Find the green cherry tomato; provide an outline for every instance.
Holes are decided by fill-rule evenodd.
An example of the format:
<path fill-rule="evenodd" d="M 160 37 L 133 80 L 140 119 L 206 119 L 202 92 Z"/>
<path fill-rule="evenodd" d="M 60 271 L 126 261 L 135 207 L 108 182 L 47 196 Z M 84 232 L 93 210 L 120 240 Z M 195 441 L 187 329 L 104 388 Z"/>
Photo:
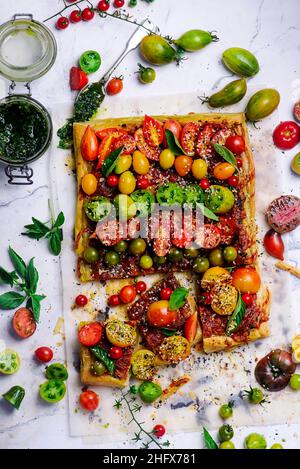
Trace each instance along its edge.
<path fill-rule="evenodd" d="M 291 167 L 294 173 L 300 175 L 300 152 L 293 158 L 292 162 Z"/>
<path fill-rule="evenodd" d="M 128 245 L 127 241 L 123 240 L 121 240 L 116 244 L 114 245 L 114 249 L 118 254 L 122 253 L 126 251 L 128 247 Z"/>
<path fill-rule="evenodd" d="M 146 249 L 146 243 L 144 239 L 140 238 L 135 238 L 137 239 L 132 240 L 129 245 L 129 252 L 134 255 L 140 255 L 144 253 Z"/>
<path fill-rule="evenodd" d="M 93 73 L 97 71 L 100 67 L 101 63 L 101 58 L 98 52 L 92 50 L 88 50 L 83 53 L 80 57 L 79 62 L 80 68 L 87 74 Z"/>
<path fill-rule="evenodd" d="M 284 449 L 282 445 L 278 443 L 273 444 L 270 448 L 271 449 Z"/>
<path fill-rule="evenodd" d="M 220 266 L 224 265 L 224 262 L 223 253 L 221 249 L 215 249 L 211 251 L 209 255 L 209 261 L 212 266 Z"/>
<path fill-rule="evenodd" d="M 2 395 L 4 399 L 16 409 L 18 410 L 25 396 L 25 389 L 20 386 L 14 386 L 8 391 Z"/>
<path fill-rule="evenodd" d="M 244 445 L 245 449 L 266 449 L 267 447 L 267 443 L 265 438 L 263 435 L 256 433 L 252 433 L 245 438 Z"/>
<path fill-rule="evenodd" d="M 139 264 L 141 268 L 146 270 L 151 268 L 153 266 L 153 262 L 152 258 L 148 255 L 143 255 L 140 259 L 140 260 Z"/>
<path fill-rule="evenodd" d="M 94 375 L 99 376 L 103 375 L 107 370 L 107 369 L 103 363 L 98 361 L 96 361 L 92 363 L 91 367 L 91 371 Z"/>
<path fill-rule="evenodd" d="M 139 386 L 139 390 L 138 391 L 141 398 L 145 403 L 151 403 L 153 402 L 162 395 L 162 389 L 160 385 L 152 382 L 150 381 L 145 381 Z"/>
<path fill-rule="evenodd" d="M 0 373 L 8 375 L 16 373 L 19 369 L 20 365 L 20 358 L 18 354 L 18 353 L 11 349 L 6 349 L 0 353 Z"/>
<path fill-rule="evenodd" d="M 190 249 L 185 249 L 184 253 L 186 257 L 190 258 L 191 259 L 197 258 L 198 254 L 199 254 L 199 250 L 195 248 L 188 248 Z"/>
<path fill-rule="evenodd" d="M 159 266 L 160 265 L 164 265 L 166 262 L 166 257 L 164 256 L 159 256 L 155 255 L 153 258 L 154 263 Z"/>
<path fill-rule="evenodd" d="M 210 210 L 217 214 L 223 214 L 229 212 L 232 208 L 234 204 L 235 200 L 234 196 L 231 190 L 224 186 L 216 185 L 211 185 L 205 192 L 204 196 L 205 204 Z"/>
<path fill-rule="evenodd" d="M 120 261 L 120 257 L 118 253 L 114 251 L 107 251 L 104 258 L 106 264 L 109 266 L 114 266 L 118 265 Z"/>
<path fill-rule="evenodd" d="M 261 404 L 264 400 L 264 395 L 262 391 L 260 389 L 256 388 L 250 388 L 250 390 L 244 392 L 247 394 L 249 402 L 253 404 Z"/>
<path fill-rule="evenodd" d="M 233 428 L 230 425 L 226 424 L 219 428 L 219 432 L 218 433 L 220 442 L 223 442 L 231 440 L 233 438 L 234 434 Z"/>
<path fill-rule="evenodd" d="M 40 397 L 47 402 L 52 403 L 56 403 L 63 399 L 65 395 L 66 391 L 66 386 L 64 382 L 60 380 L 55 379 L 51 379 L 43 383 L 40 387 Z"/>
<path fill-rule="evenodd" d="M 273 89 L 263 89 L 254 94 L 249 101 L 246 108 L 246 116 L 248 120 L 252 122 L 256 122 L 268 116 L 273 113 L 278 106 L 280 102 L 280 95 L 277 90 Z"/>
<path fill-rule="evenodd" d="M 209 260 L 207 258 L 203 257 L 199 257 L 194 261 L 193 268 L 194 272 L 199 273 L 203 273 L 207 271 L 210 266 Z"/>
<path fill-rule="evenodd" d="M 50 365 L 46 368 L 46 378 L 50 380 L 52 379 L 56 380 L 60 380 L 64 381 L 68 379 L 68 372 L 65 366 L 59 363 L 55 363 Z"/>
<path fill-rule="evenodd" d="M 238 254 L 236 248 L 232 246 L 228 246 L 224 249 L 223 254 L 224 260 L 227 262 L 234 262 L 236 259 Z"/>
<path fill-rule="evenodd" d="M 233 413 L 233 405 L 230 403 L 226 404 L 224 404 L 220 407 L 219 412 L 220 417 L 225 420 L 231 417 L 232 417 Z"/>
<path fill-rule="evenodd" d="M 300 390 L 300 374 L 293 374 L 290 379 L 290 383 L 289 381 L 290 387 L 294 390 Z"/>
<path fill-rule="evenodd" d="M 130 388 L 130 390 L 131 394 L 135 394 L 134 395 L 138 394 L 139 390 L 139 387 L 136 385 L 132 385 Z"/>
<path fill-rule="evenodd" d="M 98 251 L 96 248 L 92 247 L 87 247 L 84 251 L 83 256 L 84 260 L 89 264 L 93 264 L 97 262 L 98 261 L 100 256 Z"/>
<path fill-rule="evenodd" d="M 90 220 L 94 222 L 98 222 L 102 220 L 107 217 L 111 210 L 112 206 L 110 202 L 106 197 L 100 196 L 96 196 L 85 199 L 83 206 L 86 215 Z"/>
<path fill-rule="evenodd" d="M 154 69 L 150 67 L 145 67 L 140 64 L 138 64 L 139 70 L 137 73 L 139 74 L 139 79 L 141 83 L 146 84 L 152 83 L 155 79 L 156 77 L 156 73 Z"/>
<path fill-rule="evenodd" d="M 219 449 L 224 449 L 222 450 L 227 449 L 235 449 L 235 447 L 234 443 L 230 440 L 229 441 L 225 441 L 223 442 L 219 445 Z"/>
<path fill-rule="evenodd" d="M 181 261 L 183 257 L 183 252 L 179 249 L 175 247 L 171 247 L 170 251 L 168 255 L 168 257 L 170 261 L 175 263 Z"/>

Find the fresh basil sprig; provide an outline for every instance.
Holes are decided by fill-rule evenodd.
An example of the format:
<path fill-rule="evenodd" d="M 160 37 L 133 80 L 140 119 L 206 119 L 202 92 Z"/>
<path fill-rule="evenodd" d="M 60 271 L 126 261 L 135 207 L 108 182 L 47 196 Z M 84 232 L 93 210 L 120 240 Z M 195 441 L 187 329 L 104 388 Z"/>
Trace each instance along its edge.
<path fill-rule="evenodd" d="M 1 295 L 0 296 L 0 309 L 7 310 L 18 308 L 26 300 L 26 307 L 32 311 L 35 321 L 38 322 L 40 315 L 40 303 L 46 297 L 43 295 L 36 294 L 39 277 L 38 272 L 34 265 L 34 258 L 31 259 L 27 265 L 21 257 L 10 246 L 8 250 L 10 259 L 15 269 L 14 271 L 10 272 L 6 271 L 3 267 L 0 267 L 0 282 L 9 286 L 18 288 L 22 293 L 14 291 L 7 292 Z"/>
<path fill-rule="evenodd" d="M 241 293 L 239 292 L 238 300 L 235 309 L 233 313 L 230 317 L 228 323 L 227 322 L 226 335 L 228 336 L 237 329 L 237 328 L 241 323 L 245 315 L 246 311 L 246 306 L 243 300 L 242 299 Z"/>
<path fill-rule="evenodd" d="M 170 297 L 169 305 L 169 309 L 172 311 L 176 310 L 184 306 L 185 303 L 188 296 L 189 291 L 187 288 L 183 287 L 177 287 L 172 293 Z"/>
<path fill-rule="evenodd" d="M 233 153 L 228 149 L 222 145 L 218 144 L 214 144 L 214 148 L 217 153 L 218 154 L 226 161 L 234 166 L 235 170 L 238 171 L 237 162 L 235 157 Z"/>
<path fill-rule="evenodd" d="M 168 146 L 172 153 L 177 156 L 180 155 L 184 155 L 185 153 L 177 138 L 172 131 L 171 131 L 167 129 L 165 131 L 166 139 Z"/>
<path fill-rule="evenodd" d="M 197 203 L 196 207 L 200 209 L 202 213 L 206 218 L 211 219 L 215 221 L 218 221 L 219 219 L 220 218 L 216 215 L 209 209 L 203 204 L 201 204 Z"/>
<path fill-rule="evenodd" d="M 101 171 L 104 177 L 108 177 L 114 169 L 117 163 L 118 157 L 122 154 L 124 147 L 123 145 L 110 153 L 104 161 L 101 167 Z"/>
<path fill-rule="evenodd" d="M 107 351 L 99 346 L 97 345 L 95 346 L 89 347 L 89 350 L 93 353 L 95 357 L 103 363 L 106 367 L 110 374 L 114 374 L 113 373 L 115 369 L 115 364 L 114 360 L 111 359 Z"/>
<path fill-rule="evenodd" d="M 206 428 L 203 427 L 203 434 L 205 449 L 218 449 L 218 445 L 217 444 L 212 437 Z"/>

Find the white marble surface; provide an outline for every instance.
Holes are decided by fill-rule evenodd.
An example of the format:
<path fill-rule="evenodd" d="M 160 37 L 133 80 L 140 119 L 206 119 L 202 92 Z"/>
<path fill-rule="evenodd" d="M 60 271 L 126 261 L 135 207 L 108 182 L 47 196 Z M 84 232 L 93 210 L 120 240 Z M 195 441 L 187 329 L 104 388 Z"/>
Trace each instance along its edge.
<path fill-rule="evenodd" d="M 218 31 L 221 41 L 194 55 L 179 68 L 170 65 L 158 70 L 157 79 L 150 87 L 142 86 L 137 82 L 134 73 L 138 59 L 137 53 L 133 52 L 119 68 L 117 72 L 125 75 L 124 92 L 128 96 L 149 96 L 169 93 L 196 92 L 209 94 L 214 87 L 224 84 L 230 75 L 221 64 L 219 58 L 224 49 L 231 46 L 239 46 L 251 49 L 257 56 L 261 64 L 261 72 L 253 81 L 275 87 L 281 92 L 282 100 L 279 111 L 280 120 L 290 119 L 292 103 L 300 96 L 300 77 L 299 48 L 300 12 L 298 0 L 233 0 L 187 1 L 171 0 L 157 0 L 149 6 L 143 2 L 131 12 L 140 19 L 147 16 L 160 27 L 163 33 L 175 36 L 189 29 L 198 28 Z M 11 415 L 11 426 L 5 431 L 0 431 L 0 448 L 91 448 L 128 447 L 128 441 L 117 443 L 104 443 L 96 438 L 70 438 L 66 403 L 51 407 L 41 405 L 35 397 L 35 383 L 42 381 L 42 369 L 32 360 L 32 353 L 38 345 L 54 345 L 57 359 L 64 360 L 64 350 L 60 336 L 52 336 L 58 316 L 62 315 L 60 272 L 58 260 L 48 253 L 44 243 L 38 243 L 20 235 L 24 224 L 28 223 L 32 215 L 45 220 L 48 216 L 47 200 L 50 196 L 49 169 L 46 156 L 34 164 L 35 176 L 33 185 L 28 187 L 15 187 L 7 185 L 2 168 L 0 174 L 0 199 L 1 229 L 0 250 L 1 265 L 8 265 L 7 247 L 10 243 L 26 260 L 35 255 L 40 274 L 40 288 L 47 296 L 43 303 L 41 323 L 37 332 L 30 340 L 19 342 L 10 333 L 10 312 L 1 313 L 0 339 L 5 339 L 7 345 L 17 349 L 22 356 L 23 366 L 28 368 L 26 387 L 32 391 L 36 400 L 35 411 L 20 425 L 16 413 Z M 113 19 L 96 19 L 92 22 L 73 26 L 62 32 L 55 31 L 58 47 L 58 58 L 52 70 L 32 86 L 33 96 L 50 108 L 56 102 L 71 102 L 72 97 L 68 84 L 69 69 L 83 50 L 94 48 L 100 51 L 103 61 L 99 75 L 109 67 L 113 59 L 119 55 L 126 39 L 132 33 L 132 27 Z M 62 0 L 18 0 L 18 2 L 0 2 L 0 15 L 3 22 L 17 12 L 32 12 L 37 19 L 41 20 L 58 10 L 62 4 Z M 269 443 L 285 439 L 284 447 L 300 448 L 299 425 L 266 427 L 258 429 L 266 435 Z M 289 162 L 295 151 L 288 152 L 284 155 L 274 149 L 274 158 L 280 158 L 282 165 L 282 177 L 285 182 L 285 192 L 300 195 L 299 178 L 290 174 Z M 171 436 L 172 448 L 201 448 L 201 438 L 200 433 Z M 296 261 L 300 246 L 299 230 L 289 238 L 287 259 Z M 236 430 L 235 444 L 240 447 L 244 436 L 250 432 L 249 427 Z M 1 97 L 5 95 L 8 83 L 0 80 Z M 293 293 L 298 294 L 300 282 L 295 279 L 293 283 Z M 5 379 L 5 388 L 16 381 L 13 376 Z M 0 421 L 3 409 L 0 405 Z M 1 381 L 0 390 L 5 389 Z"/>

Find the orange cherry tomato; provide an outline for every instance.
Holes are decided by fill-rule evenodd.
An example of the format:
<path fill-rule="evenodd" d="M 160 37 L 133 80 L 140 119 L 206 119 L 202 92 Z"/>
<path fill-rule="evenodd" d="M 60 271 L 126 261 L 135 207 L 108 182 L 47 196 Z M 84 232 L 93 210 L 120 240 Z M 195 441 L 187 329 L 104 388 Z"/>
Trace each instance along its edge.
<path fill-rule="evenodd" d="M 86 410 L 91 412 L 94 411 L 98 408 L 100 400 L 98 394 L 93 391 L 89 390 L 85 390 L 87 391 L 83 391 L 80 395 L 79 401 L 82 408 Z"/>
<path fill-rule="evenodd" d="M 234 174 L 235 170 L 234 166 L 231 164 L 227 162 L 223 162 L 218 164 L 214 167 L 213 173 L 215 178 L 221 180 L 225 180 L 232 176 Z"/>
<path fill-rule="evenodd" d="M 175 168 L 177 172 L 180 176 L 186 176 L 191 170 L 193 162 L 193 159 L 189 156 L 183 155 L 179 155 L 181 156 L 177 156 L 175 160 Z"/>
<path fill-rule="evenodd" d="M 261 280 L 259 275 L 255 269 L 251 267 L 242 267 L 235 270 L 232 276 L 233 282 L 234 287 L 239 290 L 242 294 L 245 293 L 253 294 L 257 293 L 259 289 L 261 284 Z"/>
<path fill-rule="evenodd" d="M 169 311 L 169 302 L 166 300 L 161 300 L 150 304 L 147 314 L 147 319 L 150 325 L 157 327 L 163 327 L 170 326 L 178 317 L 178 311 Z"/>
<path fill-rule="evenodd" d="M 93 161 L 97 159 L 98 155 L 98 140 L 96 135 L 94 131 L 91 127 L 92 126 L 88 126 L 86 129 L 81 142 L 81 152 L 84 159 L 88 161 Z"/>
<path fill-rule="evenodd" d="M 123 88 L 123 78 L 119 77 L 120 78 L 115 77 L 111 79 L 110 79 L 108 83 L 107 82 L 106 90 L 107 94 L 111 95 L 115 95 L 121 92 Z"/>
<path fill-rule="evenodd" d="M 187 320 L 184 325 L 184 335 L 187 340 L 191 343 L 194 341 L 197 331 L 198 323 L 198 312 L 196 311 L 195 313 L 190 316 Z"/>

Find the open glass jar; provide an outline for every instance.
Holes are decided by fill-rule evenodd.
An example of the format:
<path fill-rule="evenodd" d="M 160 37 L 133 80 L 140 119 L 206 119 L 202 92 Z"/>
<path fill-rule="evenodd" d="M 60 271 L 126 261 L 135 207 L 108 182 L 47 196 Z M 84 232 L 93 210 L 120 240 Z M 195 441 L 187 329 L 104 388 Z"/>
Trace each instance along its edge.
<path fill-rule="evenodd" d="M 10 184 L 32 184 L 33 170 L 27 165 L 42 156 L 48 148 L 52 135 L 52 123 L 50 115 L 43 105 L 31 97 L 30 82 L 44 75 L 51 67 L 55 61 L 57 50 L 55 38 L 49 29 L 44 25 L 34 20 L 31 14 L 16 14 L 11 21 L 6 22 L 0 26 L 0 74 L 11 81 L 9 89 L 9 95 L 0 100 L 0 162 L 7 165 L 5 169 Z M 16 82 L 22 82 L 27 90 L 21 94 L 15 93 Z"/>

